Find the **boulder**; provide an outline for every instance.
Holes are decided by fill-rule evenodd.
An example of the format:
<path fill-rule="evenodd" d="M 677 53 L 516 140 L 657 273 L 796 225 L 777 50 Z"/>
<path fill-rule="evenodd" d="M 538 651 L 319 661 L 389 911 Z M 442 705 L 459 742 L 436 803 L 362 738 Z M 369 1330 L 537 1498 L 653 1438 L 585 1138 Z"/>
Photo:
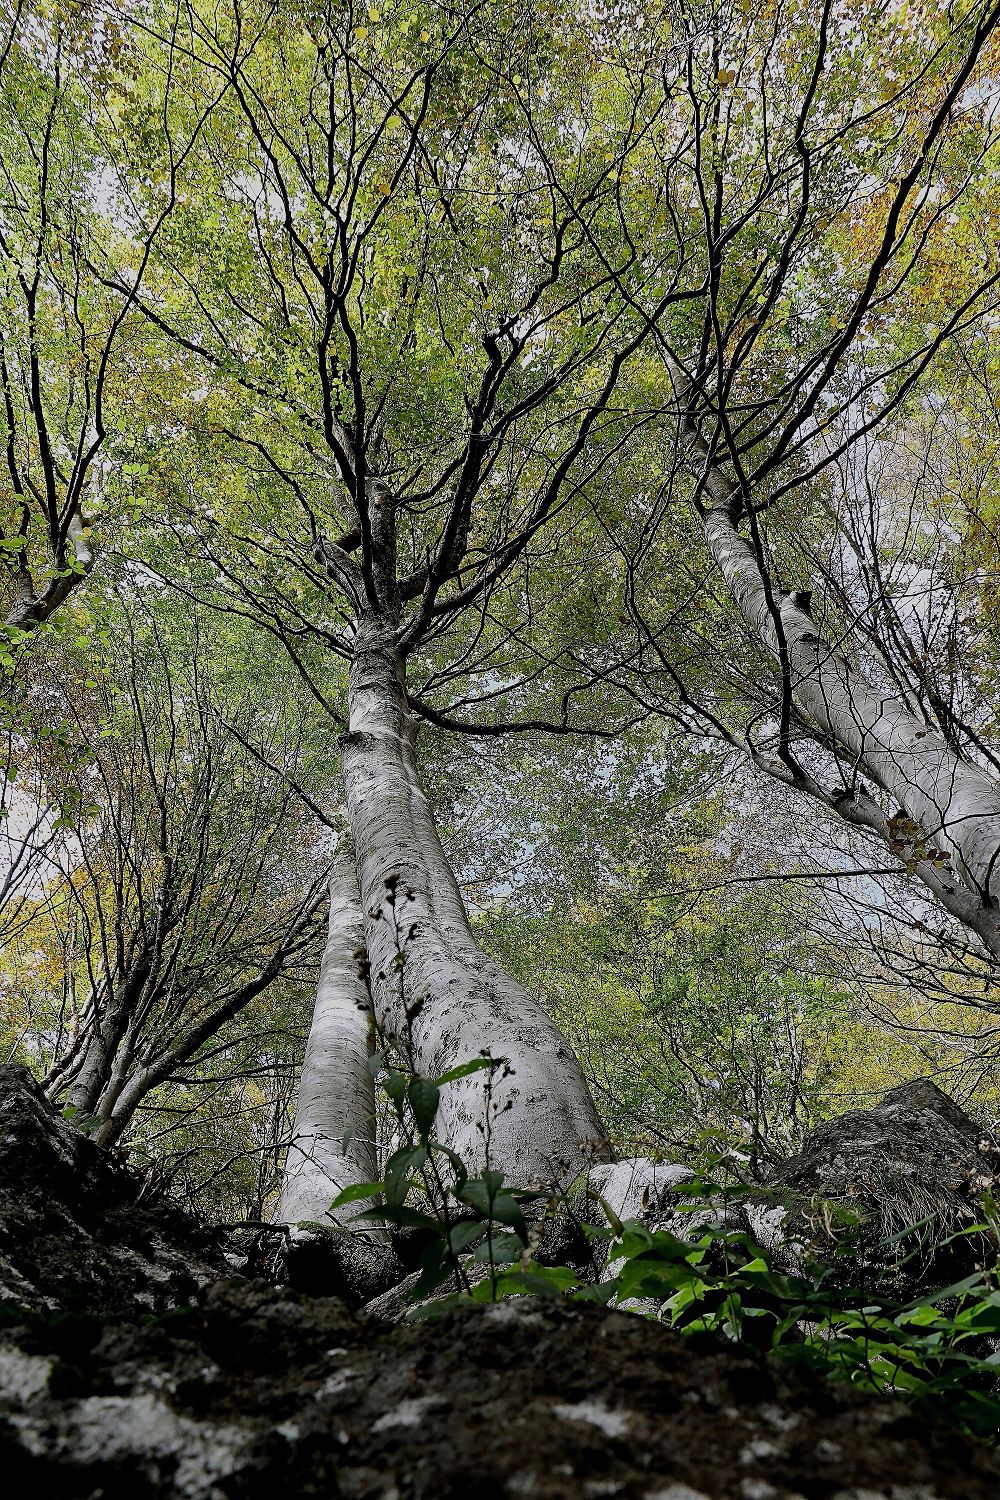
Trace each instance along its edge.
<path fill-rule="evenodd" d="M 0 1330 L 0 1466 L 8 1495 L 65 1500 L 258 1500 L 271 1495 L 377 1500 L 803 1500 L 991 1500 L 1000 1482 L 1000 1456 L 893 1404 L 859 1396 L 846 1386 L 828 1386 L 802 1367 L 779 1366 L 706 1338 L 685 1339 L 646 1319 L 588 1304 L 533 1298 L 461 1308 L 425 1322 L 390 1325 L 350 1311 L 336 1298 L 310 1298 L 260 1282 L 217 1284 L 193 1307 L 142 1321 L 26 1316 L 20 1325 Z"/>
<path fill-rule="evenodd" d="M 121 1155 L 99 1147 L 51 1106 L 26 1068 L 11 1066 L 0 1068 L 0 1300 L 41 1310 L 80 1311 L 101 1315 L 159 1312 L 188 1303 L 200 1289 L 233 1272 L 239 1262 L 228 1254 L 222 1237 L 197 1223 L 155 1189 L 149 1178 L 128 1169 Z"/>
<path fill-rule="evenodd" d="M 983 1221 L 988 1196 L 1000 1170 L 1000 1153 L 991 1135 L 929 1079 L 920 1079 L 891 1090 L 871 1109 L 850 1111 L 813 1129 L 798 1153 L 779 1164 L 768 1177 L 769 1200 L 751 1209 L 752 1226 L 760 1239 L 800 1244 L 805 1252 L 823 1259 L 837 1243 L 851 1248 L 844 1262 L 855 1276 L 896 1279 L 901 1287 L 953 1281 L 996 1257 L 998 1243 L 991 1228 L 980 1234 L 961 1233 Z M 856 1216 L 859 1222 L 853 1229 L 848 1221 Z"/>

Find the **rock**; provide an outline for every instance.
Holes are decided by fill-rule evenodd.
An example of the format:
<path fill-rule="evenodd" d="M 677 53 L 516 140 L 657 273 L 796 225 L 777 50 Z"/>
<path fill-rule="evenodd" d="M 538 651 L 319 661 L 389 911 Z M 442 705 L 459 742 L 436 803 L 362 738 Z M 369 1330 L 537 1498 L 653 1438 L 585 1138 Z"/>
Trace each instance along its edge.
<path fill-rule="evenodd" d="M 636 1218 L 642 1221 L 655 1222 L 670 1209 L 675 1189 L 691 1181 L 694 1175 L 689 1167 L 677 1164 L 655 1163 L 647 1158 L 629 1158 L 611 1163 L 602 1163 L 591 1169 L 587 1183 L 588 1194 L 598 1195 L 605 1208 L 620 1219 Z"/>
<path fill-rule="evenodd" d="M 993 1500 L 1000 1477 L 1000 1456 L 912 1417 L 903 1407 L 859 1397 L 847 1387 L 828 1387 L 805 1370 L 772 1365 L 707 1339 L 683 1340 L 659 1324 L 563 1299 L 519 1299 L 490 1306 L 469 1306 L 417 1324 L 383 1325 L 328 1298 L 309 1298 L 259 1282 L 219 1284 L 197 1306 L 141 1322 L 32 1315 L 0 1334 L 0 1463 L 9 1495 L 66 1500 L 257 1500 L 272 1495 L 339 1497 L 343 1500 L 587 1500 L 607 1496 L 636 1500 L 813 1500 Z"/>
<path fill-rule="evenodd" d="M 186 1303 L 202 1288 L 234 1270 L 219 1236 L 205 1229 L 160 1195 L 151 1192 L 149 1182 L 126 1168 L 122 1159 L 96 1145 L 51 1107 L 26 1068 L 0 1067 L 0 1300 L 42 1309 L 109 1314 L 160 1311 Z"/>
<path fill-rule="evenodd" d="M 388 1292 L 399 1284 L 405 1273 L 393 1246 L 359 1231 L 293 1230 L 288 1235 L 281 1278 L 294 1289 L 318 1296 L 333 1295 L 340 1297 L 351 1307 L 358 1307 Z"/>
<path fill-rule="evenodd" d="M 55 1115 L 23 1069 L 0 1070 L 0 1274 L 8 1298 L 0 1310 L 0 1469 L 7 1494 L 57 1500 L 261 1500 L 275 1494 L 350 1500 L 599 1500 L 987 1500 L 1000 1484 L 1000 1455 L 894 1405 L 826 1384 L 804 1367 L 768 1361 L 702 1335 L 686 1339 L 647 1319 L 561 1298 L 522 1298 L 491 1305 L 468 1305 L 419 1322 L 388 1323 L 334 1299 L 248 1279 L 216 1279 L 227 1263 L 223 1242 L 144 1190 L 142 1180 Z M 240 1262 L 250 1267 L 255 1240 Z"/>
<path fill-rule="evenodd" d="M 771 1204 L 758 1205 L 751 1226 L 759 1238 L 799 1242 L 820 1257 L 844 1234 L 845 1225 L 831 1209 L 836 1204 L 862 1217 L 849 1262 L 853 1274 L 893 1277 L 902 1285 L 952 1281 L 996 1257 L 997 1243 L 991 1233 L 953 1238 L 956 1232 L 982 1221 L 985 1194 L 995 1184 L 1000 1154 L 991 1136 L 931 1081 L 923 1078 L 891 1090 L 870 1110 L 849 1112 L 813 1129 L 797 1154 L 778 1165 L 767 1182 L 787 1206 L 784 1216 Z M 900 1234 L 912 1226 L 918 1226 L 911 1235 Z"/>

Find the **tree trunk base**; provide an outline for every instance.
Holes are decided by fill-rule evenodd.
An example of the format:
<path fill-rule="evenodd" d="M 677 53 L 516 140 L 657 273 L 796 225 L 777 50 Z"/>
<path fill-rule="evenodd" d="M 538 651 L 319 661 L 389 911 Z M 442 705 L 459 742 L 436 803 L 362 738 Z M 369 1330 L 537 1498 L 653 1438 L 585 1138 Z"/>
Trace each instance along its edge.
<path fill-rule="evenodd" d="M 288 1284 L 293 1290 L 312 1296 L 339 1296 L 349 1307 L 358 1308 L 387 1292 L 401 1282 L 406 1272 L 394 1246 L 356 1230 L 324 1232 L 292 1229 L 285 1244 L 284 1261 L 275 1278 Z"/>

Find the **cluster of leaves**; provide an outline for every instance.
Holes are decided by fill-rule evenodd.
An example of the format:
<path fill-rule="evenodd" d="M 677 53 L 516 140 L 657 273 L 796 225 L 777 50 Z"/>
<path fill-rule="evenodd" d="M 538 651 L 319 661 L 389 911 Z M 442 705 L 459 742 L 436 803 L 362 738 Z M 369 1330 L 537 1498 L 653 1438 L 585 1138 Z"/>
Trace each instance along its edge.
<path fill-rule="evenodd" d="M 950 1286 L 933 1288 L 907 1301 L 888 1296 L 883 1289 L 845 1283 L 844 1269 L 852 1254 L 852 1232 L 839 1236 L 823 1261 L 805 1263 L 795 1275 L 774 1268 L 771 1255 L 747 1233 L 714 1222 L 686 1239 L 630 1221 L 610 1231 L 610 1257 L 616 1265 L 613 1299 L 619 1306 L 640 1298 L 651 1312 L 686 1335 L 709 1332 L 855 1386 L 874 1395 L 895 1394 L 937 1420 L 946 1420 L 988 1441 L 1000 1437 L 1000 1276 L 997 1265 L 985 1266 Z M 717 1193 L 715 1187 L 700 1180 L 682 1187 L 679 1207 L 704 1213 L 706 1195 Z M 911 1226 L 884 1247 L 890 1256 L 896 1241 L 919 1236 L 920 1226 Z M 963 1229 L 965 1236 L 990 1231 L 989 1224 Z"/>
<path fill-rule="evenodd" d="M 600 892 L 572 891 L 570 899 L 537 917 L 502 908 L 484 913 L 476 926 L 486 948 L 542 1001 L 575 1049 L 617 1148 L 627 1156 L 657 1150 L 694 1165 L 728 1149 L 742 1156 L 750 1172 L 797 1149 L 803 1131 L 830 1111 L 830 1099 L 855 1087 L 853 1079 L 845 1084 L 836 1049 L 853 1059 L 856 1051 L 849 996 L 818 941 L 806 936 L 813 913 L 806 898 L 726 889 L 727 878 L 745 868 L 736 857 L 723 861 L 700 839 L 692 817 L 684 844 L 653 874 L 641 867 L 624 870 Z M 677 890 L 651 896 L 657 885 Z"/>

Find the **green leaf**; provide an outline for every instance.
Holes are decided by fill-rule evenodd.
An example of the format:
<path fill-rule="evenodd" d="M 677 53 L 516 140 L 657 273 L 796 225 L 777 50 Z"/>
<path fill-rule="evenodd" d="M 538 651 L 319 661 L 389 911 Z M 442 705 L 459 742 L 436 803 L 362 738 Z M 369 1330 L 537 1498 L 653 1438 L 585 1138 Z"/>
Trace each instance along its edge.
<path fill-rule="evenodd" d="M 579 1278 L 570 1267 L 535 1267 L 530 1270 L 505 1272 L 497 1281 L 497 1294 L 522 1293 L 545 1296 L 562 1295 L 579 1285 Z"/>
<path fill-rule="evenodd" d="M 469 1179 L 456 1194 L 460 1201 L 475 1209 L 483 1219 L 509 1225 L 514 1228 L 524 1244 L 528 1244 L 528 1231 L 522 1208 L 514 1196 L 501 1190 L 503 1173 L 487 1172 L 481 1178 Z"/>
<path fill-rule="evenodd" d="M 437 1084 L 428 1079 L 416 1078 L 409 1085 L 408 1096 L 416 1127 L 422 1138 L 428 1137 L 438 1110 L 440 1099 L 440 1090 Z"/>
<path fill-rule="evenodd" d="M 476 1249 L 473 1259 L 481 1263 L 492 1263 L 498 1266 L 512 1264 L 519 1261 L 524 1251 L 525 1243 L 518 1234 L 496 1234 L 490 1236 Z"/>
<path fill-rule="evenodd" d="M 332 1210 L 352 1202 L 376 1196 L 382 1192 L 383 1188 L 382 1183 L 360 1183 L 351 1186 L 340 1192 L 331 1204 Z"/>
<path fill-rule="evenodd" d="M 396 1071 L 391 1071 L 383 1082 L 385 1092 L 398 1109 L 401 1105 L 407 1091 L 407 1079 L 405 1075 Z"/>
<path fill-rule="evenodd" d="M 387 1206 L 396 1207 L 402 1203 L 410 1186 L 410 1174 L 420 1169 L 427 1161 L 427 1149 L 422 1146 L 404 1147 L 393 1153 L 386 1165 L 384 1191 Z"/>
<path fill-rule="evenodd" d="M 472 1245 L 483 1238 L 486 1231 L 482 1223 L 478 1221 L 464 1221 L 451 1227 L 448 1233 L 448 1245 L 455 1254 L 459 1254 L 465 1251 Z"/>
<path fill-rule="evenodd" d="M 483 1057 L 465 1063 L 455 1067 L 433 1080 L 439 1086 L 462 1078 L 484 1069 L 490 1069 L 497 1065 L 497 1060 L 490 1057 Z"/>
<path fill-rule="evenodd" d="M 449 1162 L 455 1174 L 455 1191 L 457 1195 L 468 1179 L 468 1171 L 463 1161 L 453 1149 L 439 1142 L 432 1142 L 431 1149 L 436 1153 L 443 1155 Z"/>
<path fill-rule="evenodd" d="M 404 1204 L 394 1205 L 385 1204 L 362 1212 L 356 1216 L 361 1219 L 394 1224 L 398 1227 L 411 1227 L 433 1231 L 440 1236 L 440 1223 L 433 1216 Z"/>
<path fill-rule="evenodd" d="M 421 1256 L 421 1273 L 410 1294 L 414 1300 L 428 1296 L 444 1284 L 453 1273 L 453 1267 L 448 1261 L 445 1253 L 446 1249 L 443 1241 L 437 1240 L 427 1246 Z"/>

